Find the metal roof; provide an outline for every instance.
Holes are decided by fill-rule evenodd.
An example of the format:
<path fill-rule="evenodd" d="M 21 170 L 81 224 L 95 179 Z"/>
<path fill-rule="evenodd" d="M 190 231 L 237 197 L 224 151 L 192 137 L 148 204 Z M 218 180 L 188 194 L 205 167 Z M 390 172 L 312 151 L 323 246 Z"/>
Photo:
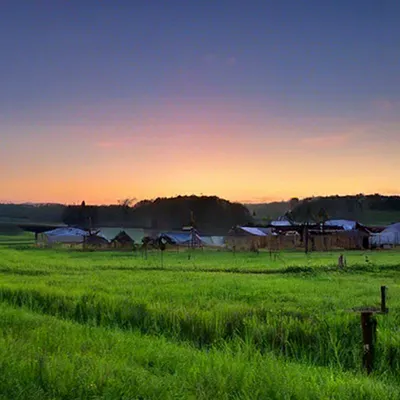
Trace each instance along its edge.
<path fill-rule="evenodd" d="M 136 243 L 141 243 L 143 238 L 146 236 L 144 229 L 138 228 L 128 228 L 122 230 Z"/>
<path fill-rule="evenodd" d="M 102 237 L 109 241 L 112 241 L 122 230 L 122 228 L 100 228 L 100 230 L 98 231 L 97 235 Z"/>
<path fill-rule="evenodd" d="M 112 227 L 109 227 L 105 228 L 101 228 L 98 232 L 98 236 L 100 236 L 108 240 L 109 241 L 111 241 L 116 237 L 122 232 L 124 232 L 136 243 L 141 243 L 143 238 L 145 237 L 145 233 L 144 229 L 136 228 L 130 228 Z"/>
<path fill-rule="evenodd" d="M 240 229 L 254 236 L 267 236 L 267 234 L 263 232 L 263 231 L 258 228 L 254 227 L 245 227 L 241 226 Z"/>
<path fill-rule="evenodd" d="M 325 225 L 328 226 L 341 227 L 345 230 L 348 231 L 356 229 L 357 225 L 357 222 L 355 221 L 349 220 L 339 219 L 337 220 L 329 220 L 325 222 Z"/>
<path fill-rule="evenodd" d="M 387 244 L 394 245 L 399 245 L 400 243 L 400 223 L 396 223 L 389 226 L 384 230 L 380 233 L 372 235 L 370 240 L 371 244 L 378 245 L 383 245 Z"/>
<path fill-rule="evenodd" d="M 192 234 L 189 232 L 163 232 L 158 235 L 158 237 L 164 237 L 168 238 L 171 242 L 178 244 L 186 244 L 191 243 L 192 239 Z M 195 235 L 195 240 L 201 241 L 200 237 L 196 234 Z"/>
<path fill-rule="evenodd" d="M 205 246 L 224 247 L 225 245 L 225 241 L 223 236 L 200 236 L 200 238 L 202 242 Z"/>
<path fill-rule="evenodd" d="M 271 224 L 273 226 L 292 226 L 292 223 L 290 221 L 286 220 L 279 220 L 275 221 L 272 221 Z"/>
<path fill-rule="evenodd" d="M 67 236 L 65 235 L 72 236 L 87 236 L 88 232 L 85 231 L 78 228 L 64 227 L 60 228 L 57 228 L 53 230 L 47 231 L 46 230 L 45 235 L 50 236 Z"/>

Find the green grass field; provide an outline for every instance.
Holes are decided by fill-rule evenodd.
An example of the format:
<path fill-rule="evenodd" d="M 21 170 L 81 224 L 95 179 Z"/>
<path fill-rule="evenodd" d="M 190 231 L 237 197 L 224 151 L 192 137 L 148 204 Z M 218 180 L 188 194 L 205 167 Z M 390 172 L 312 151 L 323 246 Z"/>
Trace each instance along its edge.
<path fill-rule="evenodd" d="M 37 249 L 31 247 L 32 237 L 0 237 L 0 399 L 352 399 L 400 399 L 400 251 L 346 253 L 347 265 L 342 271 L 337 268 L 338 253 L 314 253 L 308 256 L 301 253 L 258 254 L 206 251 L 182 252 L 149 253 L 147 258 L 140 253 Z M 389 314 L 377 316 L 378 332 L 374 373 L 367 377 L 361 367 L 362 343 L 359 313 L 351 309 L 363 306 L 379 306 L 381 285 L 387 285 Z"/>

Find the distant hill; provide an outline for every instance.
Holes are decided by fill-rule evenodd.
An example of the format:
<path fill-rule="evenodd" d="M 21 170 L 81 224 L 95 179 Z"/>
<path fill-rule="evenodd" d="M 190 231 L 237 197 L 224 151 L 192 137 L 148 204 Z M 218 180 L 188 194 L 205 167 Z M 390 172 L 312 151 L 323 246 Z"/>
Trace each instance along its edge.
<path fill-rule="evenodd" d="M 293 199 L 287 202 L 280 202 L 261 204 L 247 204 L 246 206 L 257 221 L 264 220 L 271 220 L 288 213 L 295 220 L 300 222 L 308 220 L 315 221 L 323 219 L 347 219 L 356 220 L 362 223 L 370 225 L 387 225 L 400 221 L 400 196 L 384 196 L 379 194 L 369 195 L 360 194 L 353 196 L 338 196 L 316 197 L 301 199 Z"/>

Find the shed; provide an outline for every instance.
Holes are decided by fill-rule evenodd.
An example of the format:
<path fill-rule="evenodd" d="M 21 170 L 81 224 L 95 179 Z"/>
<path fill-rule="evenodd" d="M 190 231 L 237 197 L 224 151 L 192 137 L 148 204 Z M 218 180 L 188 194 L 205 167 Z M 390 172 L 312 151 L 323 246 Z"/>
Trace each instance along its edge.
<path fill-rule="evenodd" d="M 67 228 L 58 228 L 43 233 L 38 236 L 38 244 L 47 245 L 49 246 L 57 244 L 65 244 L 70 245 L 75 244 L 83 244 L 85 237 L 89 235 L 86 231 L 76 228 L 65 227 Z"/>
<path fill-rule="evenodd" d="M 115 238 L 116 238 L 118 234 L 122 231 L 122 228 L 116 227 L 107 227 L 103 228 L 100 228 L 97 233 L 97 235 L 102 237 L 106 239 L 109 243 L 110 242 Z"/>
<path fill-rule="evenodd" d="M 140 228 L 127 228 L 125 229 L 122 230 L 135 242 L 133 243 L 137 244 L 142 243 L 143 238 L 146 236 L 145 230 Z"/>
<path fill-rule="evenodd" d="M 334 220 L 330 220 L 326 221 L 324 225 L 326 226 L 335 227 L 339 227 L 346 231 L 351 231 L 356 229 L 358 224 L 356 221 L 341 219 L 336 219 Z"/>
<path fill-rule="evenodd" d="M 192 231 L 188 231 L 180 232 L 182 231 L 175 232 L 173 231 L 160 233 L 157 238 L 164 238 L 169 245 L 180 246 L 189 246 L 202 247 L 202 242 L 201 238 L 196 230 Z"/>
<path fill-rule="evenodd" d="M 277 227 L 288 226 L 289 226 L 293 225 L 291 221 L 285 216 L 282 216 L 271 222 L 271 226 Z"/>
<path fill-rule="evenodd" d="M 234 250 L 253 251 L 262 248 L 266 247 L 267 243 L 267 238 L 268 234 L 261 229 L 262 228 L 252 227 L 236 226 L 229 231 L 225 241 L 228 247 L 229 248 Z"/>
<path fill-rule="evenodd" d="M 392 247 L 400 245 L 400 223 L 396 223 L 389 226 L 381 232 L 377 234 L 373 234 L 370 239 L 371 246 L 376 247 L 382 247 L 387 246 Z"/>
<path fill-rule="evenodd" d="M 84 242 L 84 248 L 89 249 L 98 249 L 102 248 L 105 249 L 109 247 L 110 245 L 109 241 L 103 237 L 95 234 L 91 234 L 91 235 L 85 237 Z"/>
<path fill-rule="evenodd" d="M 221 248 L 225 247 L 225 240 L 224 236 L 205 236 L 201 235 L 200 237 L 202 244 L 206 247 L 210 247 Z"/>
<path fill-rule="evenodd" d="M 117 236 L 112 239 L 111 243 L 112 247 L 122 249 L 122 248 L 127 249 L 132 249 L 134 244 L 134 240 L 124 231 L 120 231 L 117 235 Z"/>
<path fill-rule="evenodd" d="M 104 238 L 108 241 L 112 243 L 118 242 L 121 244 L 133 243 L 137 244 L 142 243 L 143 238 L 146 236 L 144 229 L 138 228 L 132 228 L 110 227 L 105 227 L 107 228 L 102 228 L 98 231 L 98 235 Z"/>

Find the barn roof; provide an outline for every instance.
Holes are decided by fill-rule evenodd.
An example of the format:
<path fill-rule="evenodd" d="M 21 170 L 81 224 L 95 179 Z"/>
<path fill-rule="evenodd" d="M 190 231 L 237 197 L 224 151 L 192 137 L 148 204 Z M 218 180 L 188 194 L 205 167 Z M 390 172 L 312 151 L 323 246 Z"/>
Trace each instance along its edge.
<path fill-rule="evenodd" d="M 47 241 L 54 243 L 82 243 L 85 237 L 88 236 L 88 232 L 77 228 L 58 228 L 53 230 L 42 233 L 47 237 Z"/>
<path fill-rule="evenodd" d="M 45 232 L 45 235 L 50 236 L 62 236 L 69 235 L 80 236 L 84 236 L 88 235 L 88 232 L 78 228 L 66 227 L 61 227 L 63 228 L 58 228 L 48 231 Z"/>
<path fill-rule="evenodd" d="M 249 234 L 253 236 L 267 236 L 267 234 L 260 229 L 262 228 L 251 227 L 247 227 L 241 226 L 237 228 L 245 233 Z"/>
<path fill-rule="evenodd" d="M 145 236 L 145 232 L 144 229 L 136 228 L 131 228 L 111 227 L 107 227 L 105 228 L 100 228 L 98 235 L 108 240 L 109 241 L 111 241 L 117 237 L 121 232 L 125 232 L 127 236 L 128 236 L 136 243 L 140 243 Z"/>
<path fill-rule="evenodd" d="M 293 225 L 290 221 L 286 220 L 275 220 L 277 221 L 272 221 L 271 224 L 273 226 L 291 226 Z"/>
<path fill-rule="evenodd" d="M 391 225 L 390 225 L 382 232 L 392 232 L 399 233 L 400 235 L 400 223 L 396 223 Z"/>
<path fill-rule="evenodd" d="M 357 222 L 356 221 L 341 219 L 338 219 L 334 220 L 329 220 L 325 222 L 325 225 L 328 226 L 340 227 L 347 231 L 355 230 L 357 226 Z"/>
<path fill-rule="evenodd" d="M 144 229 L 138 228 L 128 228 L 122 230 L 136 243 L 141 243 L 143 238 L 146 236 Z"/>
<path fill-rule="evenodd" d="M 225 243 L 224 236 L 200 236 L 200 238 L 202 242 L 205 246 L 224 247 L 225 245 Z"/>
<path fill-rule="evenodd" d="M 192 236 L 191 232 L 164 232 L 158 235 L 158 237 L 165 237 L 171 241 L 172 243 L 179 244 L 187 244 L 191 243 L 192 237 Z M 202 241 L 197 233 L 195 235 L 195 240 L 200 241 Z"/>
<path fill-rule="evenodd" d="M 375 245 L 384 245 L 388 244 L 393 245 L 399 245 L 400 243 L 400 223 L 396 223 L 389 226 L 384 230 L 381 233 L 375 234 L 371 237 L 371 243 Z"/>
<path fill-rule="evenodd" d="M 100 228 L 100 229 L 97 234 L 97 235 L 102 237 L 109 241 L 112 241 L 122 230 L 122 228 L 112 228 L 114 227 L 108 228 L 109 227 L 105 228 Z"/>
<path fill-rule="evenodd" d="M 86 237 L 85 242 L 87 244 L 92 245 L 90 244 L 97 245 L 103 244 L 105 245 L 109 243 L 109 241 L 105 238 L 101 236 L 95 235 L 90 235 Z"/>

